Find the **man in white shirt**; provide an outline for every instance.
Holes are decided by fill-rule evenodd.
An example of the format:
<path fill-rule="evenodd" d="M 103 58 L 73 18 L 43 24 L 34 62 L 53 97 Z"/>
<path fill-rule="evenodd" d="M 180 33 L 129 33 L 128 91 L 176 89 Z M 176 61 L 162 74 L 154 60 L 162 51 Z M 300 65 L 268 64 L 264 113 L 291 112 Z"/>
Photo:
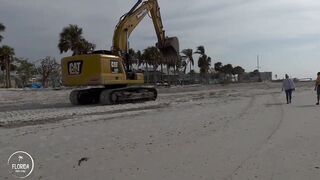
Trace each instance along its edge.
<path fill-rule="evenodd" d="M 289 78 L 289 77 L 286 73 L 285 77 L 284 81 L 283 79 L 282 91 L 285 90 L 286 96 L 287 104 L 291 103 L 292 95 L 292 91 L 296 90 L 295 89 L 295 85 L 294 82 L 290 79 Z"/>

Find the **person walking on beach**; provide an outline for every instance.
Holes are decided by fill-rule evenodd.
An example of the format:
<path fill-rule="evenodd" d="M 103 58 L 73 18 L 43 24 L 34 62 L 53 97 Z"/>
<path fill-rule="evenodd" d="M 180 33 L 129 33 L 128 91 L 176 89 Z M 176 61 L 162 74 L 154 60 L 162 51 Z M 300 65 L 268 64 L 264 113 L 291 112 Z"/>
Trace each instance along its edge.
<path fill-rule="evenodd" d="M 317 73 L 317 78 L 315 84 L 315 86 L 314 90 L 317 91 L 317 101 L 316 105 L 319 105 L 320 93 L 320 72 Z"/>
<path fill-rule="evenodd" d="M 285 91 L 286 96 L 287 104 L 291 103 L 292 95 L 292 91 L 296 90 L 295 89 L 295 85 L 294 82 L 290 79 L 289 78 L 289 77 L 286 73 L 285 77 L 284 81 L 283 79 L 282 91 Z"/>

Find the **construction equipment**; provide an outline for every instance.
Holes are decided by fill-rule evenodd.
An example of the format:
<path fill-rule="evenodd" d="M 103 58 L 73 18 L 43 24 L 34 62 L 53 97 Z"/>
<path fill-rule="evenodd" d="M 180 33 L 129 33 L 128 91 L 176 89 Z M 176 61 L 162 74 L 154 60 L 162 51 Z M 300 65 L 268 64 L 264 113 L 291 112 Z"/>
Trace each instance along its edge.
<path fill-rule="evenodd" d="M 131 70 L 128 64 L 124 65 L 124 62 L 128 62 L 129 55 L 128 57 L 129 50 L 128 39 L 131 33 L 146 15 L 150 13 L 157 36 L 158 41 L 156 45 L 165 59 L 177 60 L 179 52 L 179 45 L 177 37 L 166 38 L 161 18 L 160 11 L 157 0 L 139 0 L 131 9 L 128 13 L 124 14 L 121 18 L 115 29 L 113 39 L 113 45 L 110 51 L 101 50 L 99 51 L 95 51 L 89 54 L 66 57 L 61 60 L 62 68 L 62 82 L 64 86 L 86 87 L 90 87 L 88 88 L 73 90 L 70 94 L 70 100 L 73 105 L 84 104 L 98 103 L 105 104 L 112 104 L 132 102 L 154 100 L 157 98 L 157 90 L 153 87 L 142 87 L 141 84 L 144 84 L 144 77 L 142 73 L 137 73 Z M 132 86 L 134 85 L 141 85 L 139 86 Z"/>

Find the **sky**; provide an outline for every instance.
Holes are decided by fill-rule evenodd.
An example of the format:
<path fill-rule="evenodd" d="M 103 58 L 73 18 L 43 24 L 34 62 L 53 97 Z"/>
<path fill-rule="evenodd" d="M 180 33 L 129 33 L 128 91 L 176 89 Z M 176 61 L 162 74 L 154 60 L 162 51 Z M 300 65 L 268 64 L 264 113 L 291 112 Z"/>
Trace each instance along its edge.
<path fill-rule="evenodd" d="M 207 54 L 211 57 L 214 63 L 219 61 L 225 64 L 241 65 L 247 72 L 256 69 L 258 54 L 260 58 L 261 71 L 270 71 L 282 78 L 286 72 L 292 77 L 305 78 L 315 78 L 316 74 L 320 69 L 320 1 L 316 0 L 182 0 L 158 0 L 161 11 L 162 19 L 167 36 L 178 36 L 180 43 L 180 49 L 191 48 L 195 49 L 200 45 L 204 46 Z M 50 55 L 59 60 L 70 53 L 60 54 L 57 46 L 62 28 L 71 24 L 76 24 L 83 28 L 85 38 L 89 41 L 95 43 L 98 49 L 105 49 L 109 50 L 112 45 L 112 40 L 114 28 L 120 17 L 129 10 L 135 4 L 136 0 L 53 0 L 0 0 L 0 22 L 6 26 L 6 31 L 2 34 L 5 38 L 1 43 L 13 47 L 17 57 L 27 58 L 31 61 L 35 61 Z M 156 43 L 156 35 L 150 18 L 147 16 L 134 31 L 129 39 L 131 47 L 136 50 L 141 50 Z"/>

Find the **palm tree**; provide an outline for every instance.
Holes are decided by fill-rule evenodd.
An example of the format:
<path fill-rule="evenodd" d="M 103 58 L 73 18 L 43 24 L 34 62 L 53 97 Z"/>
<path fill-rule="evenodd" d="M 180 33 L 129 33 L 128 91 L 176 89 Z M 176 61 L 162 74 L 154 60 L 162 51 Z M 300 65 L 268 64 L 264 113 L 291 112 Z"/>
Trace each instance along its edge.
<path fill-rule="evenodd" d="M 224 75 L 224 79 L 226 80 L 227 74 L 229 78 L 231 74 L 232 75 L 234 69 L 232 65 L 231 64 L 227 64 L 221 67 L 221 71 Z M 228 78 L 227 80 L 229 80 Z"/>
<path fill-rule="evenodd" d="M 136 64 L 137 61 L 135 55 L 136 57 L 136 53 L 134 49 L 130 48 L 128 51 L 128 52 L 125 57 L 127 58 L 124 58 L 124 64 L 127 70 L 127 71 L 132 70 L 133 64 Z"/>
<path fill-rule="evenodd" d="M 144 50 L 142 54 L 140 51 L 141 55 L 139 59 L 139 66 L 141 65 L 145 65 L 146 83 L 149 83 L 149 66 L 148 68 L 149 63 L 147 59 L 148 56 L 146 50 Z"/>
<path fill-rule="evenodd" d="M 149 47 L 144 50 L 143 55 L 145 61 L 147 65 L 148 64 L 149 64 L 153 66 L 154 73 L 154 81 L 156 84 L 157 78 L 155 76 L 156 75 L 156 71 L 159 65 L 159 63 L 160 65 L 162 61 L 161 58 L 162 58 L 159 49 L 153 46 L 151 47 Z"/>
<path fill-rule="evenodd" d="M 220 62 L 218 62 L 214 64 L 214 69 L 216 72 L 220 72 L 222 67 L 222 63 Z"/>
<path fill-rule="evenodd" d="M 237 73 L 238 77 L 237 81 L 239 82 L 241 78 L 240 77 L 245 71 L 241 66 L 237 66 L 233 68 L 233 70 L 232 74 L 236 75 Z"/>
<path fill-rule="evenodd" d="M 174 66 L 174 74 L 177 79 L 178 77 L 177 75 L 176 77 L 177 73 L 179 73 L 179 68 L 181 68 L 182 64 L 182 59 L 181 55 L 178 55 L 178 59 L 175 61 Z M 176 79 L 175 79 L 176 82 L 178 80 Z"/>
<path fill-rule="evenodd" d="M 186 74 L 186 70 L 187 68 L 188 62 L 184 60 L 182 60 L 181 65 L 183 68 L 183 73 Z"/>
<path fill-rule="evenodd" d="M 192 69 L 191 66 L 194 66 L 193 51 L 192 49 L 183 49 L 181 53 L 183 54 L 182 58 L 184 59 L 188 59 L 188 63 L 190 63 L 190 73 Z M 184 71 L 185 73 L 185 70 Z"/>
<path fill-rule="evenodd" d="M 0 58 L 3 69 L 4 70 L 6 71 L 5 82 L 5 84 L 6 88 L 10 88 L 11 86 L 10 69 L 11 71 L 11 62 L 13 58 L 14 53 L 14 49 L 6 45 L 2 45 L 4 46 L 0 47 Z"/>
<path fill-rule="evenodd" d="M 198 46 L 196 51 L 195 54 L 200 54 L 200 56 L 198 62 L 198 66 L 200 69 L 200 73 L 202 77 L 206 77 L 206 76 L 211 65 L 211 57 L 209 57 L 206 55 L 204 46 Z"/>
<path fill-rule="evenodd" d="M 19 162 L 24 159 L 23 156 L 18 156 L 18 158 Z"/>
<path fill-rule="evenodd" d="M 222 74 L 223 76 L 222 70 L 222 66 L 223 66 L 221 62 L 218 62 L 214 63 L 214 69 L 215 73 L 214 74 L 214 78 L 217 79 L 221 80 Z"/>
<path fill-rule="evenodd" d="M 76 25 L 74 25 L 70 24 L 70 25 L 64 28 L 60 34 L 60 38 L 58 46 L 60 53 L 68 52 L 70 49 L 73 53 L 73 55 L 85 54 L 95 49 L 95 45 L 89 42 L 83 38 L 82 33 L 83 33 L 82 28 L 81 28 Z"/>
<path fill-rule="evenodd" d="M 135 56 L 135 58 L 137 61 L 136 62 L 139 70 L 140 65 L 143 63 L 143 59 L 142 54 L 140 50 L 137 50 L 137 51 L 134 56 Z"/>
<path fill-rule="evenodd" d="M 200 54 L 201 56 L 206 55 L 205 53 L 205 49 L 203 45 L 199 45 L 201 46 L 198 46 L 196 51 L 195 54 Z"/>
<path fill-rule="evenodd" d="M 208 57 L 207 60 L 206 64 L 207 63 L 207 65 L 206 65 L 208 70 L 210 69 L 212 59 L 210 58 L 212 57 Z"/>
<path fill-rule="evenodd" d="M 81 47 L 79 51 L 80 51 L 80 54 L 88 54 L 86 53 L 91 52 L 95 49 L 96 45 L 87 41 L 88 40 L 83 39 L 81 40 L 81 44 L 80 48 Z"/>
<path fill-rule="evenodd" d="M 181 55 L 178 54 L 174 55 L 170 55 L 169 57 L 165 57 L 161 58 L 163 59 L 163 64 L 165 64 L 167 68 L 167 73 L 169 76 L 170 69 L 173 68 L 173 72 L 175 76 L 176 74 L 176 66 L 181 62 L 179 62 L 181 57 L 179 56 Z M 175 79 L 169 79 L 167 80 L 174 81 L 175 81 Z"/>
<path fill-rule="evenodd" d="M 5 30 L 5 26 L 1 23 L 0 24 L 0 32 L 3 32 Z M 3 36 L 0 35 L 0 43 L 2 41 L 3 37 Z"/>

